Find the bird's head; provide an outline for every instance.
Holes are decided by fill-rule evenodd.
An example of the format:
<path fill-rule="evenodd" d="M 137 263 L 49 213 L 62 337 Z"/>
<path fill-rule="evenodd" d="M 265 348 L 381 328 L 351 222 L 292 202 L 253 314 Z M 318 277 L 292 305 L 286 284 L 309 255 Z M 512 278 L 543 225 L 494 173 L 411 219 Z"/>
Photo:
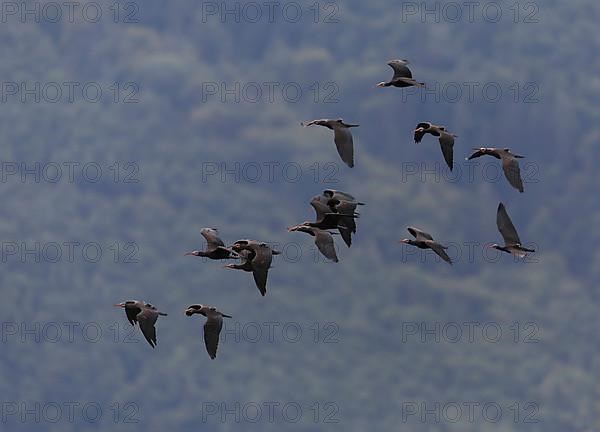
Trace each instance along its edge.
<path fill-rule="evenodd" d="M 413 240 L 405 238 L 405 239 L 400 240 L 399 243 L 408 244 L 413 244 Z"/>
<path fill-rule="evenodd" d="M 502 249 L 503 248 L 499 245 L 495 243 L 490 243 L 485 246 L 488 248 L 490 248 L 498 250 Z"/>
<path fill-rule="evenodd" d="M 184 256 L 196 256 L 196 257 L 200 256 L 200 251 L 197 250 L 193 250 L 193 251 L 185 253 Z"/>

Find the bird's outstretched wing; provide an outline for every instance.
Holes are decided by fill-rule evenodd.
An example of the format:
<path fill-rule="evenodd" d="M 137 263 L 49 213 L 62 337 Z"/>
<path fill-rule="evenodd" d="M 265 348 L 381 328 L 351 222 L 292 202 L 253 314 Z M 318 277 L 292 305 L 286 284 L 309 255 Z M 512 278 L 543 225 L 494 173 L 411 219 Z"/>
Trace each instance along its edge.
<path fill-rule="evenodd" d="M 344 162 L 350 167 L 354 167 L 354 156 L 353 139 L 352 134 L 348 128 L 334 128 L 334 140 L 339 155 Z"/>
<path fill-rule="evenodd" d="M 316 215 L 316 222 L 321 222 L 330 211 L 329 207 L 321 201 L 320 201 L 318 197 L 314 197 L 311 201 L 310 203 L 313 208 L 314 208 Z"/>
<path fill-rule="evenodd" d="M 137 322 L 137 316 L 142 310 L 138 307 L 126 307 L 125 309 L 126 315 L 128 320 L 131 325 L 135 325 Z"/>
<path fill-rule="evenodd" d="M 502 158 L 502 165 L 504 173 L 509 183 L 516 189 L 520 192 L 524 192 L 524 190 L 519 164 L 517 159 L 511 156 Z"/>
<path fill-rule="evenodd" d="M 492 156 L 498 159 L 500 159 L 500 157 L 497 152 L 493 149 L 485 148 L 474 148 L 475 152 L 472 153 L 466 160 L 470 160 L 486 155 Z"/>
<path fill-rule="evenodd" d="M 206 350 L 209 355 L 211 359 L 215 359 L 217 354 L 217 350 L 218 346 L 220 333 L 222 329 L 223 324 L 223 320 L 222 316 L 217 314 L 213 315 L 212 314 L 207 317 L 207 320 L 204 325 L 204 338 Z"/>
<path fill-rule="evenodd" d="M 410 234 L 417 240 L 433 240 L 432 236 L 430 234 L 419 229 L 414 227 L 408 227 L 407 229 Z"/>
<path fill-rule="evenodd" d="M 211 228 L 203 228 L 201 231 L 201 235 L 206 239 L 207 245 L 207 250 L 214 250 L 220 247 L 225 247 L 225 245 L 218 235 L 218 230 Z"/>
<path fill-rule="evenodd" d="M 442 131 L 439 140 L 441 149 L 445 160 L 451 171 L 453 168 L 453 156 L 454 136 L 446 132 Z"/>
<path fill-rule="evenodd" d="M 332 261 L 338 262 L 338 258 L 336 252 L 333 237 L 328 231 L 323 230 L 315 229 L 315 243 L 320 252 L 327 258 Z"/>
<path fill-rule="evenodd" d="M 265 296 L 268 273 L 268 271 L 271 266 L 273 253 L 271 248 L 267 245 L 263 243 L 258 243 L 260 244 L 252 245 L 255 255 L 252 261 L 253 276 L 256 284 L 262 296 Z"/>
<path fill-rule="evenodd" d="M 408 62 L 404 60 L 393 60 L 386 63 L 393 69 L 394 73 L 392 80 L 393 82 L 401 78 L 412 78 L 412 74 L 410 70 L 407 66 Z"/>
<path fill-rule="evenodd" d="M 414 131 L 414 139 L 415 143 L 420 143 L 422 140 L 424 136 L 431 127 L 431 123 L 427 122 L 420 122 L 416 127 Z"/>
<path fill-rule="evenodd" d="M 447 254 L 444 247 L 440 244 L 434 241 L 433 241 L 428 242 L 428 243 L 431 249 L 446 262 L 452 265 L 452 262 L 450 258 Z"/>
<path fill-rule="evenodd" d="M 522 244 L 517 232 L 507 212 L 503 203 L 500 203 L 498 207 L 497 214 L 497 226 L 503 238 L 506 245 Z"/>
<path fill-rule="evenodd" d="M 139 323 L 140 328 L 144 336 L 150 345 L 154 348 L 157 343 L 156 331 L 155 324 L 158 318 L 158 312 L 152 309 L 148 308 L 144 308 L 137 316 L 137 320 Z"/>

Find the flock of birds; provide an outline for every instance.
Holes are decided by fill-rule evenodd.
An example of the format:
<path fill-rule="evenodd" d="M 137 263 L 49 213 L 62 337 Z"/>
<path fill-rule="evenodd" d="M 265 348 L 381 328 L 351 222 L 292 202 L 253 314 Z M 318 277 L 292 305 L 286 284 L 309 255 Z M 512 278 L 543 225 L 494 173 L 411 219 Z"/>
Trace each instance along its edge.
<path fill-rule="evenodd" d="M 338 262 L 333 235 L 339 234 L 348 248 L 352 245 L 352 236 L 357 230 L 356 219 L 360 216 L 356 209 L 364 204 L 348 193 L 337 190 L 328 189 L 311 199 L 310 204 L 316 212 L 315 222 L 307 221 L 288 228 L 288 232 L 302 232 L 311 235 L 320 253 L 332 262 Z M 218 260 L 239 259 L 239 264 L 228 264 L 224 267 L 252 273 L 256 285 L 262 296 L 266 295 L 268 274 L 274 255 L 281 254 L 264 242 L 246 239 L 239 240 L 227 247 L 215 228 L 203 228 L 200 233 L 206 241 L 206 249 L 190 251 L 186 255 Z M 159 316 L 167 316 L 149 303 L 136 300 L 130 300 L 114 305 L 124 309 L 130 325 L 138 325 L 146 340 L 154 348 L 157 342 L 155 325 Z M 188 317 L 197 314 L 205 316 L 204 333 L 205 347 L 211 359 L 215 359 L 224 318 L 233 318 L 214 307 L 200 304 L 191 304 L 184 312 Z M 360 125 L 347 123 L 340 119 L 320 119 L 300 123 L 304 126 L 318 125 L 333 130 L 335 144 L 342 161 L 352 168 L 354 164 L 354 147 L 351 129 Z M 497 211 L 497 226 L 505 245 L 491 244 L 487 246 L 520 258 L 536 251 L 523 245 L 503 203 L 499 203 Z M 510 185 L 520 192 L 524 191 L 518 160 L 523 157 L 512 153 L 509 148 L 475 148 L 468 160 L 488 155 L 501 160 L 504 173 Z M 444 159 L 452 171 L 455 135 L 447 131 L 446 127 L 427 122 L 420 122 L 414 130 L 414 141 L 419 144 L 427 133 L 438 138 Z M 399 242 L 423 249 L 430 249 L 448 263 L 453 264 L 446 251 L 447 247 L 434 240 L 431 234 L 415 227 L 407 227 L 408 231 L 415 239 L 404 239 Z M 395 71 L 391 81 L 378 83 L 376 87 L 425 87 L 425 83 L 414 81 L 407 60 L 392 60 L 387 63 Z"/>

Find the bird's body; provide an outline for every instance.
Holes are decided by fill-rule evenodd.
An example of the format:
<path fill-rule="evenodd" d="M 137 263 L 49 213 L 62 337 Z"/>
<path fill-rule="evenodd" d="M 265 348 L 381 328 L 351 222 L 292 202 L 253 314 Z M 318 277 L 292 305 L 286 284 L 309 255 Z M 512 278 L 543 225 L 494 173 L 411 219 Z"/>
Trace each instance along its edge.
<path fill-rule="evenodd" d="M 497 210 L 497 227 L 503 238 L 505 244 L 503 246 L 496 244 L 489 245 L 489 247 L 505 252 L 517 257 L 522 258 L 526 257 L 528 253 L 534 253 L 535 249 L 530 249 L 523 246 L 518 234 L 509 216 L 503 203 L 500 203 Z"/>
<path fill-rule="evenodd" d="M 199 257 L 204 257 L 215 260 L 232 259 L 238 258 L 237 254 L 230 249 L 226 248 L 224 243 L 218 235 L 218 231 L 213 228 L 204 228 L 201 230 L 201 234 L 206 240 L 207 246 L 205 251 L 195 250 L 184 254 Z"/>
<path fill-rule="evenodd" d="M 381 82 L 377 84 L 377 87 L 388 87 L 392 86 L 402 88 L 414 86 L 421 87 L 425 87 L 425 84 L 421 82 L 418 82 L 412 78 L 412 73 L 408 67 L 407 68 L 408 61 L 403 59 L 389 60 L 387 63 L 393 70 L 394 74 L 391 80 L 386 82 Z"/>
<path fill-rule="evenodd" d="M 219 340 L 219 336 L 223 325 L 223 318 L 233 318 L 229 315 L 227 315 L 219 311 L 214 307 L 200 304 L 189 305 L 185 312 L 186 316 L 192 316 L 195 314 L 200 314 L 207 318 L 207 319 L 204 325 L 204 338 L 206 350 L 212 360 L 216 358 L 216 357 Z"/>
<path fill-rule="evenodd" d="M 486 155 L 488 155 L 501 160 L 504 173 L 506 178 L 510 184 L 512 186 L 520 192 L 524 192 L 524 189 L 519 166 L 518 159 L 523 158 L 522 156 L 514 154 L 507 148 L 474 148 L 475 152 L 470 155 L 466 160 L 471 160 Z"/>
<path fill-rule="evenodd" d="M 417 228 L 413 227 L 408 227 L 407 229 L 409 232 L 415 239 L 404 239 L 399 242 L 407 244 L 417 247 L 421 249 L 431 249 L 446 262 L 452 265 L 452 261 L 445 251 L 447 247 L 442 245 L 434 240 L 430 234 L 423 231 Z"/>
<path fill-rule="evenodd" d="M 167 316 L 167 314 L 158 311 L 158 309 L 151 304 L 136 300 L 130 300 L 114 305 L 124 309 L 128 320 L 133 327 L 138 324 L 145 338 L 152 347 L 153 349 L 157 343 L 155 323 L 156 323 L 159 316 Z"/>
<path fill-rule="evenodd" d="M 441 149 L 445 160 L 451 171 L 453 168 L 453 153 L 454 139 L 458 136 L 448 132 L 445 126 L 435 125 L 429 122 L 420 122 L 414 130 L 414 139 L 415 143 L 420 143 L 425 134 L 430 134 L 435 137 L 438 137 Z"/>
<path fill-rule="evenodd" d="M 338 258 L 336 252 L 332 234 L 328 231 L 311 226 L 309 222 L 303 222 L 305 223 L 288 228 L 288 232 L 304 232 L 309 234 L 315 238 L 315 243 L 320 252 L 328 259 L 334 262 L 338 262 Z"/>
<path fill-rule="evenodd" d="M 339 155 L 343 161 L 350 167 L 354 167 L 354 154 L 353 137 L 350 128 L 357 127 L 360 125 L 356 124 L 345 123 L 342 119 L 319 119 L 301 123 L 305 127 L 316 125 L 325 127 L 334 131 L 334 141 Z"/>
<path fill-rule="evenodd" d="M 237 240 L 230 248 L 241 256 L 241 264 L 229 264 L 224 267 L 252 272 L 257 287 L 263 297 L 266 293 L 266 287 L 268 271 L 271 266 L 273 256 L 281 253 L 274 250 L 265 243 L 254 240 Z"/>

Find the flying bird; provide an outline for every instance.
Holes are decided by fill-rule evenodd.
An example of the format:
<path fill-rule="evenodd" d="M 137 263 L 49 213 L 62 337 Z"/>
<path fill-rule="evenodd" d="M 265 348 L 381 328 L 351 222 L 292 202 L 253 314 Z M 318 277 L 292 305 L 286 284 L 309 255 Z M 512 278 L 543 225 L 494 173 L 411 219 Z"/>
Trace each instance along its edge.
<path fill-rule="evenodd" d="M 406 60 L 402 59 L 397 59 L 388 61 L 387 64 L 394 70 L 394 74 L 391 80 L 387 82 L 381 82 L 377 84 L 377 87 L 387 87 L 392 86 L 400 88 L 407 87 L 415 86 L 420 87 L 425 87 L 425 83 L 415 81 L 412 77 L 412 73 L 407 66 L 410 63 Z"/>
<path fill-rule="evenodd" d="M 399 242 L 415 246 L 421 249 L 431 249 L 446 262 L 452 265 L 452 261 L 445 251 L 448 248 L 435 241 L 430 234 L 423 231 L 417 228 L 413 227 L 408 227 L 407 229 L 412 236 L 415 237 L 415 240 L 411 239 L 404 239 Z"/>
<path fill-rule="evenodd" d="M 356 223 L 355 218 L 359 217 L 359 213 L 356 210 L 357 206 L 365 204 L 357 201 L 351 194 L 342 191 L 327 189 L 322 192 L 322 195 L 313 198 L 328 206 L 331 212 L 336 213 L 341 215 L 338 222 L 340 234 L 349 248 L 351 245 L 351 235 L 356 233 Z"/>
<path fill-rule="evenodd" d="M 211 359 L 216 359 L 217 351 L 220 333 L 223 325 L 223 318 L 232 318 L 232 316 L 223 313 L 219 311 L 214 307 L 200 304 L 189 305 L 185 312 L 185 314 L 189 317 L 195 314 L 200 314 L 207 318 L 207 319 L 204 325 L 204 338 L 206 350 Z"/>
<path fill-rule="evenodd" d="M 429 122 L 420 122 L 414 131 L 414 140 L 416 143 L 420 143 L 425 134 L 429 133 L 433 136 L 438 137 L 444 158 L 451 171 L 453 168 L 453 153 L 454 139 L 458 136 L 448 132 L 444 126 L 435 125 Z"/>
<path fill-rule="evenodd" d="M 354 212 L 355 205 L 345 201 L 343 201 L 338 204 L 333 203 L 327 198 L 322 195 L 319 195 L 312 198 L 310 203 L 316 214 L 316 218 L 315 222 L 304 222 L 303 224 L 323 230 L 337 229 L 348 247 L 352 245 L 352 233 L 356 232 L 355 218 L 360 216 Z"/>
<path fill-rule="evenodd" d="M 523 246 L 516 230 L 509 216 L 503 203 L 499 203 L 497 211 L 497 226 L 503 238 L 505 245 L 501 246 L 495 243 L 488 246 L 489 247 L 508 253 L 520 258 L 526 257 L 528 253 L 533 253 L 536 251 Z"/>
<path fill-rule="evenodd" d="M 311 226 L 306 222 L 289 228 L 288 227 L 288 232 L 304 232 L 309 234 L 315 238 L 315 243 L 318 249 L 325 257 L 334 262 L 338 262 L 338 258 L 336 253 L 335 246 L 332 234 L 328 231 Z"/>
<path fill-rule="evenodd" d="M 167 313 L 159 312 L 158 309 L 151 304 L 136 300 L 131 300 L 113 305 L 116 307 L 120 307 L 124 309 L 129 322 L 133 327 L 137 322 L 145 338 L 152 347 L 153 349 L 157 343 L 155 324 L 159 316 L 167 316 Z"/>
<path fill-rule="evenodd" d="M 518 159 L 525 157 L 514 154 L 507 148 L 503 149 L 499 148 L 474 148 L 475 152 L 468 157 L 467 160 L 471 160 L 486 155 L 492 156 L 502 161 L 502 165 L 505 176 L 511 186 L 518 190 L 522 193 L 524 190 Z"/>
<path fill-rule="evenodd" d="M 206 239 L 207 246 L 205 251 L 196 250 L 185 253 L 186 257 L 188 255 L 199 257 L 206 257 L 214 260 L 231 259 L 238 258 L 238 255 L 233 251 L 225 247 L 224 243 L 218 235 L 218 230 L 213 228 L 203 228 L 200 232 L 202 236 Z"/>
<path fill-rule="evenodd" d="M 224 267 L 228 268 L 242 270 L 248 272 L 252 272 L 255 283 L 262 296 L 265 296 L 268 271 L 271 266 L 273 256 L 282 253 L 275 250 L 265 243 L 254 240 L 237 240 L 230 248 L 240 255 L 241 259 L 240 264 L 229 264 Z"/>
<path fill-rule="evenodd" d="M 360 126 L 357 124 L 350 124 L 346 123 L 341 119 L 319 119 L 301 123 L 301 125 L 306 127 L 314 125 L 323 126 L 334 131 L 334 140 L 338 153 L 341 158 L 350 168 L 354 167 L 354 155 L 353 138 L 350 129 L 351 128 Z"/>

